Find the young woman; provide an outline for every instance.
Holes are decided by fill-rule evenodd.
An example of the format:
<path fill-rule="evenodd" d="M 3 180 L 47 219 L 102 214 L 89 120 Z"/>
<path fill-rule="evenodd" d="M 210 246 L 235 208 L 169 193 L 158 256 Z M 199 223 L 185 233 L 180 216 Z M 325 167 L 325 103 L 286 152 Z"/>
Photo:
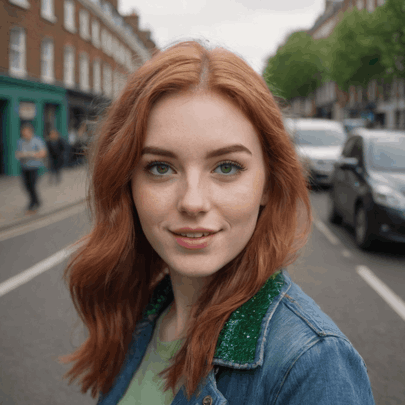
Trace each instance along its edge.
<path fill-rule="evenodd" d="M 89 331 L 88 339 L 77 351 L 62 360 L 76 362 L 68 374 L 73 379 L 80 377 L 83 393 L 90 389 L 94 398 L 99 393 L 99 404 L 205 404 L 374 404 L 365 363 L 332 320 L 290 279 L 285 266 L 293 262 L 309 234 L 311 217 L 305 178 L 293 147 L 283 127 L 281 113 L 262 78 L 237 56 L 221 48 L 208 50 L 196 42 L 183 42 L 157 54 L 130 77 L 124 91 L 111 107 L 91 154 L 91 198 L 95 227 L 84 239 L 66 274 L 76 308 Z"/>

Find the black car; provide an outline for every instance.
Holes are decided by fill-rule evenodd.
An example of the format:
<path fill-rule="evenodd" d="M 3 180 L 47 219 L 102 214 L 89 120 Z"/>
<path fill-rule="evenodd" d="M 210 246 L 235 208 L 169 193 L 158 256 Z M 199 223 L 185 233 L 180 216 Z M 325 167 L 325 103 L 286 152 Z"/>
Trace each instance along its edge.
<path fill-rule="evenodd" d="M 377 240 L 387 240 L 405 243 L 405 131 L 373 130 L 361 128 L 357 128 L 346 142 L 341 155 L 334 167 L 329 194 L 329 221 L 338 225 L 344 221 L 354 227 L 356 244 L 363 249 L 369 249 Z"/>

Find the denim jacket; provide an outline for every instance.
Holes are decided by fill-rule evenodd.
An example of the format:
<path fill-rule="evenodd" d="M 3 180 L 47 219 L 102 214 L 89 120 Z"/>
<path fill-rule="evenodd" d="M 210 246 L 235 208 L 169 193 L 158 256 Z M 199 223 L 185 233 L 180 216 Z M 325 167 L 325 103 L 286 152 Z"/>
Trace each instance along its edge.
<path fill-rule="evenodd" d="M 314 301 L 301 290 L 291 279 L 285 269 L 268 280 L 255 296 L 231 314 L 218 339 L 212 370 L 189 400 L 182 387 L 177 393 L 171 405 L 232 405 L 236 404 L 297 405 L 372 405 L 374 401 L 365 363 L 348 339 Z M 105 395 L 100 394 L 98 405 L 116 405 L 124 395 L 141 362 L 152 336 L 157 318 L 173 299 L 170 281 L 167 276 L 158 286 L 141 322 L 137 326 L 122 368 L 109 392 Z"/>

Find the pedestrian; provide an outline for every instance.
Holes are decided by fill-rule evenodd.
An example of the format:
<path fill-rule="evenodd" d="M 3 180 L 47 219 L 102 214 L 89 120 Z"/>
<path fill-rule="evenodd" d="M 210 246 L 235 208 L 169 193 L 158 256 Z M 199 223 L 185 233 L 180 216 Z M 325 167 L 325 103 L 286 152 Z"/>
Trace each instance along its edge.
<path fill-rule="evenodd" d="M 365 364 L 347 338 L 332 321 L 290 278 L 286 266 L 294 261 L 307 240 L 311 223 L 311 210 L 306 182 L 299 159 L 283 126 L 282 115 L 263 79 L 239 57 L 222 48 L 207 49 L 198 42 L 190 41 L 177 44 L 155 55 L 129 77 L 126 88 L 112 105 L 92 147 L 90 158 L 91 180 L 90 197 L 94 214 L 94 225 L 90 234 L 83 238 L 65 273 L 75 305 L 88 330 L 87 340 L 72 354 L 61 358 L 62 362 L 76 362 L 67 375 L 72 379 L 80 378 L 83 393 L 90 389 L 94 398 L 99 393 L 98 405 L 117 404 L 284 404 L 374 404 Z"/>
<path fill-rule="evenodd" d="M 41 204 L 38 195 L 36 187 L 38 176 L 38 169 L 43 166 L 43 160 L 47 155 L 46 147 L 43 141 L 38 137 L 34 135 L 34 131 L 32 126 L 30 123 L 26 123 L 21 126 L 21 137 L 18 141 L 17 149 L 15 153 L 16 158 L 20 161 L 23 183 L 29 195 L 30 201 L 26 211 L 27 216 L 35 213 Z"/>
<path fill-rule="evenodd" d="M 59 135 L 58 131 L 53 128 L 50 132 L 49 137 L 46 143 L 48 151 L 49 165 L 50 175 L 49 182 L 56 185 L 61 182 L 61 170 L 63 166 L 64 160 L 64 156 L 66 148 L 66 145 L 62 138 Z"/>
<path fill-rule="evenodd" d="M 87 144 L 87 140 L 86 123 L 82 122 L 77 132 L 77 134 L 74 145 L 73 146 L 74 160 L 74 164 L 75 166 L 82 165 L 85 161 L 85 153 Z"/>

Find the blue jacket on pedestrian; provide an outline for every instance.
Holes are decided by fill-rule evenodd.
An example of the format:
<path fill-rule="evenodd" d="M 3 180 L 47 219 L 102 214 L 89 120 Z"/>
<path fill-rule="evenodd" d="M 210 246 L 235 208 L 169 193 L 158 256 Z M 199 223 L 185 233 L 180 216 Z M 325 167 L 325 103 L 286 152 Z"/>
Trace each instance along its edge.
<path fill-rule="evenodd" d="M 335 324 L 301 288 L 292 281 L 287 271 L 282 269 L 275 277 L 270 278 L 257 294 L 230 315 L 218 339 L 212 370 L 189 400 L 182 387 L 177 393 L 171 405 L 223 405 L 227 404 L 306 405 L 372 405 L 374 401 L 365 363 L 348 339 Z M 109 392 L 105 395 L 100 394 L 98 405 L 116 405 L 121 400 L 141 362 L 153 334 L 156 320 L 173 299 L 170 280 L 167 276 L 159 284 L 141 322 L 136 326 L 131 344 L 122 368 Z"/>

